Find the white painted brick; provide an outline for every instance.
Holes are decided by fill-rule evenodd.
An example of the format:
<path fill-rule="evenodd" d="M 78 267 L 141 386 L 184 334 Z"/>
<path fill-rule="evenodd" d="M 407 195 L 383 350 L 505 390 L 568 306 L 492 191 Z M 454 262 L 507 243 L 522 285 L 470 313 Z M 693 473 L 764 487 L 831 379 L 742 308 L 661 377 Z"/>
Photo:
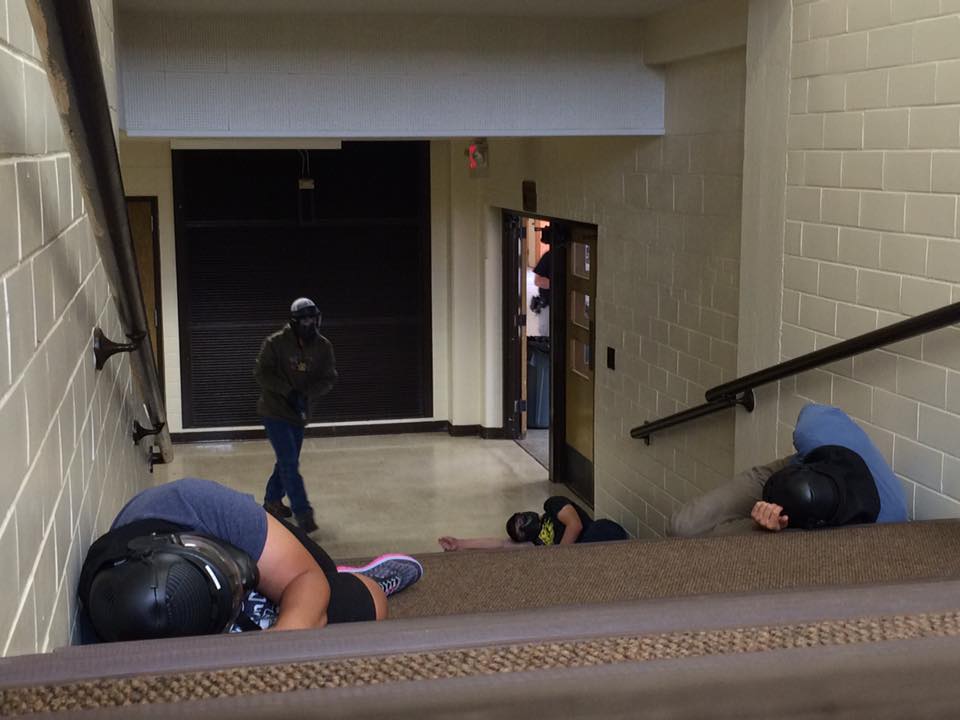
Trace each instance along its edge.
<path fill-rule="evenodd" d="M 956 499 L 960 499 L 960 460 L 948 454 L 944 456 L 943 474 L 942 479 L 943 492 L 952 498 Z"/>
<path fill-rule="evenodd" d="M 925 361 L 941 365 L 960 372 L 960 329 L 953 327 L 948 327 L 933 331 L 923 336 L 923 352 L 922 356 Z"/>
<path fill-rule="evenodd" d="M 956 283 L 960 283 L 960 242 L 953 240 L 945 240 L 931 239 L 928 244 L 926 275 L 932 278 L 950 281 Z"/>
<path fill-rule="evenodd" d="M 35 654 L 38 650 L 34 597 L 34 588 L 31 586 L 24 591 L 26 596 L 15 624 L 10 632 L 6 646 L 3 650 L 3 654 L 7 656 L 14 656 L 28 654 Z"/>
<path fill-rule="evenodd" d="M 880 265 L 881 269 L 923 276 L 926 266 L 927 241 L 924 237 L 884 233 L 881 239 L 881 256 Z"/>
<path fill-rule="evenodd" d="M 10 53 L 0 52 L 0 94 L 5 100 L 0 107 L 0 154 L 9 154 L 16 155 L 26 153 L 26 128 L 25 111 L 22 99 L 24 91 L 24 80 L 22 63 Z"/>
<path fill-rule="evenodd" d="M 807 149 L 824 147 L 824 116 L 816 114 L 792 115 L 788 120 L 788 148 L 793 149 Z"/>
<path fill-rule="evenodd" d="M 802 222 L 786 221 L 784 253 L 791 255 L 801 255 L 801 250 Z"/>
<path fill-rule="evenodd" d="M 949 304 L 951 300 L 951 288 L 949 284 L 905 276 L 902 279 L 901 300 L 900 311 L 907 315 L 917 315 Z"/>
<path fill-rule="evenodd" d="M 690 146 L 690 138 L 686 136 L 667 135 L 663 137 L 663 170 L 672 173 L 685 173 L 689 172 Z"/>
<path fill-rule="evenodd" d="M 960 438 L 960 417 L 922 404 L 919 408 L 919 432 L 918 439 L 923 443 L 947 453 L 956 453 L 958 449 L 958 438 Z"/>
<path fill-rule="evenodd" d="M 821 218 L 823 222 L 841 225 L 855 226 L 859 222 L 861 198 L 857 191 L 847 190 L 824 189 L 822 193 Z"/>
<path fill-rule="evenodd" d="M 897 473 L 934 490 L 940 490 L 942 469 L 943 454 L 937 451 L 901 437 L 896 437 L 894 443 L 894 458 L 893 469 Z"/>
<path fill-rule="evenodd" d="M 854 379 L 876 387 L 882 388 L 891 392 L 895 392 L 896 384 L 896 356 L 880 350 L 875 350 L 854 357 Z"/>
<path fill-rule="evenodd" d="M 824 297 L 842 301 L 855 302 L 857 286 L 857 272 L 855 268 L 823 262 L 820 266 L 819 285 L 819 294 Z"/>
<path fill-rule="evenodd" d="M 677 175 L 674 180 L 674 189 L 675 195 L 674 206 L 678 213 L 703 214 L 703 188 L 702 175 Z"/>
<path fill-rule="evenodd" d="M 956 518 L 960 517 L 960 503 L 919 485 L 916 488 L 915 520 L 939 519 Z"/>
<path fill-rule="evenodd" d="M 885 348 L 888 352 L 920 360 L 922 359 L 922 340 L 919 336 L 886 345 Z M 882 327 L 889 326 L 907 319 L 907 315 L 901 313 L 897 313 L 881 310 L 878 314 L 878 325 Z"/>
<path fill-rule="evenodd" d="M 860 270 L 859 275 L 857 298 L 859 304 L 881 309 L 900 311 L 900 298 L 901 276 L 893 274 L 876 272 L 867 270 Z"/>
<path fill-rule="evenodd" d="M 741 181 L 739 177 L 733 176 L 703 176 L 703 211 L 705 215 L 718 215 L 739 218 L 741 213 L 742 197 Z"/>
<path fill-rule="evenodd" d="M 934 17 L 938 15 L 940 11 L 940 0 L 893 0 L 892 15 L 892 23 L 903 23 L 924 18 Z"/>
<path fill-rule="evenodd" d="M 902 357 L 897 358 L 897 392 L 903 395 L 940 408 L 946 407 L 946 372 L 944 368 Z"/>
<path fill-rule="evenodd" d="M 840 228 L 840 262 L 867 268 L 880 268 L 880 233 L 858 228 Z"/>
<path fill-rule="evenodd" d="M 802 233 L 802 253 L 804 257 L 836 261 L 838 250 L 838 228 L 833 226 L 804 223 Z"/>
<path fill-rule="evenodd" d="M 846 93 L 846 80 L 843 76 L 827 75 L 810 79 L 808 101 L 808 112 L 820 112 L 839 111 L 844 109 Z"/>
<path fill-rule="evenodd" d="M 797 78 L 790 81 L 790 98 L 789 111 L 790 115 L 801 115 L 808 112 L 808 104 L 809 82 L 809 78 Z"/>
<path fill-rule="evenodd" d="M 960 58 L 960 43 L 956 42 L 960 34 L 960 15 L 955 15 L 918 23 L 911 26 L 915 29 L 913 49 L 913 62 L 924 62 L 932 60 L 943 60 Z"/>
<path fill-rule="evenodd" d="M 842 186 L 849 188 L 874 189 L 882 189 L 883 183 L 883 152 L 855 151 L 853 152 L 844 152 L 842 158 Z"/>
<path fill-rule="evenodd" d="M 37 629 L 41 636 L 45 635 L 53 615 L 54 603 L 56 599 L 57 577 L 55 550 L 55 539 L 52 533 L 48 533 L 44 541 L 37 552 L 39 557 L 33 580 L 37 613 Z"/>
<path fill-rule="evenodd" d="M 935 99 L 938 104 L 955 103 L 960 102 L 960 61 L 941 62 L 937 66 L 937 70 L 935 90 Z"/>
<path fill-rule="evenodd" d="M 837 310 L 837 336 L 843 338 L 851 338 L 877 329 L 877 310 L 839 303 Z"/>
<path fill-rule="evenodd" d="M 846 83 L 844 99 L 845 109 L 850 110 L 878 108 L 886 107 L 888 100 L 888 77 L 890 73 L 886 70 L 874 70 L 846 76 Z M 828 111 L 840 108 L 823 108 Z M 837 80 L 841 80 L 844 76 L 837 76 Z"/>
<path fill-rule="evenodd" d="M 4 218 L 0 223 L 0 273 L 4 272 L 9 268 L 16 264 L 19 258 L 19 214 L 17 193 L 16 168 L 13 164 L 0 165 L 0 218 Z"/>
<path fill-rule="evenodd" d="M 874 390 L 872 422 L 881 427 L 908 438 L 917 439 L 918 435 L 918 403 L 893 393 L 878 388 Z"/>
<path fill-rule="evenodd" d="M 59 186 L 57 181 L 56 160 L 41 160 L 38 164 L 38 172 L 40 180 L 42 215 L 42 234 L 43 242 L 47 242 L 56 235 L 59 230 Z"/>
<path fill-rule="evenodd" d="M 636 161 L 635 168 L 638 173 L 647 172 L 658 172 L 663 168 L 662 147 L 663 147 L 662 138 L 639 138 L 636 150 Z"/>
<path fill-rule="evenodd" d="M 896 193 L 861 192 L 860 223 L 863 228 L 894 231 L 902 231 L 904 227 L 904 217 L 906 201 L 905 195 Z"/>
<path fill-rule="evenodd" d="M 7 19 L 9 27 L 8 38 L 12 46 L 26 55 L 33 56 L 34 44 L 34 34 L 30 18 L 26 7 L 26 3 L 22 0 L 7 0 Z"/>
<path fill-rule="evenodd" d="M 811 5 L 810 10 L 809 26 L 810 36 L 814 38 L 845 33 L 847 28 L 847 9 L 845 0 L 827 0 Z"/>
<path fill-rule="evenodd" d="M 806 153 L 802 151 L 788 151 L 787 156 L 787 185 L 801 185 L 805 184 L 805 165 Z"/>
<path fill-rule="evenodd" d="M 674 193 L 673 184 L 674 178 L 672 175 L 660 174 L 647 175 L 647 188 L 649 205 L 652 209 L 659 210 L 673 211 Z"/>
<path fill-rule="evenodd" d="M 53 274 L 52 266 L 54 255 L 50 247 L 46 247 L 32 258 L 34 303 L 36 323 L 40 336 L 38 340 L 42 341 L 44 335 L 55 323 L 54 307 Z"/>
<path fill-rule="evenodd" d="M 898 25 L 891 27 L 879 28 L 870 31 L 870 49 L 867 60 L 868 67 L 891 67 L 901 65 L 909 65 L 913 60 L 913 25 Z"/>
<path fill-rule="evenodd" d="M 786 256 L 784 260 L 784 287 L 812 294 L 816 294 L 818 290 L 818 280 L 819 274 L 817 262 L 801 258 Z"/>
<path fill-rule="evenodd" d="M 857 112 L 831 113 L 823 116 L 823 138 L 822 147 L 828 149 L 860 149 L 864 147 L 864 118 L 863 113 Z"/>
<path fill-rule="evenodd" d="M 786 197 L 786 218 L 793 220 L 820 221 L 820 190 L 816 188 L 796 187 L 788 187 Z"/>
<path fill-rule="evenodd" d="M 889 76 L 889 90 L 888 101 L 890 106 L 909 106 L 933 104 L 935 100 L 935 88 L 937 69 L 935 63 L 926 65 L 906 66 L 891 68 Z"/>
<path fill-rule="evenodd" d="M 884 190 L 930 191 L 932 154 L 928 152 L 886 152 L 884 158 Z"/>
<path fill-rule="evenodd" d="M 935 192 L 960 194 L 960 152 L 933 152 L 932 157 L 932 190 Z"/>
<path fill-rule="evenodd" d="M 15 379 L 24 369 L 32 356 L 36 346 L 34 320 L 34 300 L 31 268 L 29 264 L 21 266 L 5 279 L 9 314 L 10 334 L 11 372 Z"/>
<path fill-rule="evenodd" d="M 875 31 L 870 31 L 832 37 L 828 39 L 827 60 L 827 71 L 833 73 L 845 73 L 864 69 L 868 67 L 868 35 Z"/>
<path fill-rule="evenodd" d="M 816 349 L 814 333 L 806 329 L 791 325 L 783 324 L 781 330 L 781 353 L 784 359 L 798 357 L 804 354 L 811 352 Z"/>
<path fill-rule="evenodd" d="M 833 381 L 833 393 L 832 398 L 829 402 L 834 405 L 843 408 L 847 413 L 856 417 L 867 418 L 871 417 L 872 407 L 872 387 L 841 376 L 834 376 Z"/>
<path fill-rule="evenodd" d="M 836 313 L 837 307 L 836 302 L 811 295 L 802 295 L 800 301 L 800 325 L 817 331 L 835 335 L 836 331 Z"/>
<path fill-rule="evenodd" d="M 793 77 L 800 77 L 824 74 L 827 70 L 828 54 L 827 41 L 823 39 L 816 39 L 794 45 L 791 69 Z"/>
<path fill-rule="evenodd" d="M 944 149 L 960 147 L 960 107 L 935 107 L 931 108 L 915 108 L 910 111 L 910 121 L 909 142 L 911 148 L 923 148 Z"/>
<path fill-rule="evenodd" d="M 49 90 L 45 73 L 29 65 L 24 65 L 25 100 L 26 104 L 25 127 L 26 153 L 32 155 L 40 154 L 46 151 L 46 116 L 47 97 Z"/>
<path fill-rule="evenodd" d="M 16 611 L 19 604 L 21 587 L 18 581 L 19 573 L 17 564 L 18 560 L 18 554 L 15 518 L 11 518 L 0 537 L 0 542 L 5 550 L 0 556 L 0 570 L 7 581 L 0 585 L 0 621 L 5 629 L 12 627 L 14 622 Z"/>
<path fill-rule="evenodd" d="M 863 147 L 869 149 L 904 149 L 908 147 L 910 124 L 910 111 L 906 109 L 897 109 L 893 110 L 880 110 L 868 111 L 864 113 L 863 128 Z"/>
<path fill-rule="evenodd" d="M 58 224 L 58 230 L 61 230 L 69 225 L 73 221 L 72 208 L 72 196 L 70 162 L 70 157 L 61 157 L 56 160 L 57 172 L 59 213 Z"/>
<path fill-rule="evenodd" d="M 798 324 L 799 320 L 799 303 L 800 293 L 785 288 L 782 295 L 782 311 L 783 321 L 792 324 Z"/>
<path fill-rule="evenodd" d="M 891 24 L 891 5 L 890 0 L 850 0 L 848 7 L 848 29 L 852 32 L 885 26 Z"/>
<path fill-rule="evenodd" d="M 829 404 L 831 400 L 833 376 L 829 373 L 819 370 L 813 370 L 796 375 L 796 393 L 809 401 L 821 404 Z"/>
<path fill-rule="evenodd" d="M 795 43 L 805 41 L 810 39 L 810 5 L 803 6 L 794 8 L 792 28 L 792 38 Z"/>
<path fill-rule="evenodd" d="M 841 185 L 841 164 L 842 154 L 838 152 L 807 152 L 805 156 L 805 183 L 811 185 L 836 187 Z"/>
<path fill-rule="evenodd" d="M 20 225 L 20 231 L 21 257 L 25 257 L 40 247 L 42 240 L 42 215 L 39 171 L 37 162 L 21 162 L 16 164 Z"/>
<path fill-rule="evenodd" d="M 948 371 L 947 388 L 947 400 L 946 409 L 950 412 L 960 415 L 960 373 Z M 960 476 L 956 480 L 960 485 Z"/>
<path fill-rule="evenodd" d="M 952 237 L 956 235 L 957 196 L 948 195 L 917 194 L 909 194 L 906 198 L 905 228 L 907 232 L 912 232 L 947 237 Z"/>

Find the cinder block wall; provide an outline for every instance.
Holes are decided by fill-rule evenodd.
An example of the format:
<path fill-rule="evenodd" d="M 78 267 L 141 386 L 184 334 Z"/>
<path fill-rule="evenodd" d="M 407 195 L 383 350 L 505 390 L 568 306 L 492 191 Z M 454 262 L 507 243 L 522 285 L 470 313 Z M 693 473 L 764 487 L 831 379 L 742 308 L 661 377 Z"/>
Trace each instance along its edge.
<path fill-rule="evenodd" d="M 960 224 L 957 207 L 960 190 L 960 2 L 953 0 L 794 0 L 783 298 L 782 353 L 785 359 L 960 299 Z M 781 392 L 779 452 L 791 452 L 790 435 L 799 407 L 808 400 L 837 403 L 863 423 L 903 481 L 915 518 L 960 516 L 960 329 L 954 327 L 784 382 Z"/>
<path fill-rule="evenodd" d="M 5 467 L 0 483 L 0 642 L 3 655 L 40 652 L 70 643 L 76 616 L 75 588 L 82 559 L 92 539 L 106 529 L 118 509 L 132 494 L 151 483 L 144 451 L 134 448 L 129 434 L 141 402 L 133 390 L 129 362 L 125 356 L 114 357 L 103 372 L 95 373 L 91 348 L 91 330 L 99 324 L 111 338 L 124 337 L 84 207 L 84 198 L 72 166 L 24 0 L 0 0 L 0 303 L 4 321 L 0 329 L 0 453 Z M 112 0 L 95 0 L 94 9 L 115 126 L 116 106 Z"/>

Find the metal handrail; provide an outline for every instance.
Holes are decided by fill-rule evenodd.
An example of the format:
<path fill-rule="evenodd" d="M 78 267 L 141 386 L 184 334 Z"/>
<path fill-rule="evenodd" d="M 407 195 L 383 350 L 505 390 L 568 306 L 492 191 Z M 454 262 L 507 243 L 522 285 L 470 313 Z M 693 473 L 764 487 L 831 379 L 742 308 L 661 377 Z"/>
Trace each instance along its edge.
<path fill-rule="evenodd" d="M 644 440 L 646 444 L 650 445 L 650 436 L 654 433 L 701 417 L 712 414 L 736 405 L 742 405 L 749 413 L 754 409 L 755 399 L 752 391 L 748 391 L 739 397 L 729 398 L 723 398 L 717 401 L 706 403 L 654 421 L 648 422 L 631 430 L 630 433 L 632 438 Z"/>
<path fill-rule="evenodd" d="M 127 213 L 118 155 L 101 63 L 91 3 L 54 0 L 26 0 L 39 47 L 48 70 L 48 77 L 68 145 L 83 187 L 92 229 L 106 274 L 114 291 L 119 317 L 127 337 L 147 335 L 131 355 L 131 370 L 143 396 L 151 426 L 164 426 L 156 440 L 163 462 L 173 458 L 172 442 L 166 424 L 164 399 L 148 327 Z"/>
<path fill-rule="evenodd" d="M 960 322 L 960 301 L 895 323 L 758 371 L 707 390 L 705 396 L 708 402 L 717 401 L 802 372 L 822 366 Z"/>
<path fill-rule="evenodd" d="M 769 367 L 711 388 L 705 392 L 706 403 L 633 428 L 630 432 L 632 438 L 644 439 L 649 445 L 651 434 L 719 411 L 740 404 L 750 413 L 754 408 L 753 389 L 776 381 L 875 349 L 955 324 L 960 322 L 960 302 L 921 314 Z"/>

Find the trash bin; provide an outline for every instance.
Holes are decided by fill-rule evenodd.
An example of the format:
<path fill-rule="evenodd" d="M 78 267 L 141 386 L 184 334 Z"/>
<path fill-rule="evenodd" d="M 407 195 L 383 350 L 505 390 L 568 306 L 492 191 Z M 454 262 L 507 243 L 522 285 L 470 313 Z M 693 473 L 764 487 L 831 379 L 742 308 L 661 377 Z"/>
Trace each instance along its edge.
<path fill-rule="evenodd" d="M 550 348 L 548 339 L 531 339 L 528 343 L 527 396 L 527 428 L 548 428 L 550 421 Z"/>

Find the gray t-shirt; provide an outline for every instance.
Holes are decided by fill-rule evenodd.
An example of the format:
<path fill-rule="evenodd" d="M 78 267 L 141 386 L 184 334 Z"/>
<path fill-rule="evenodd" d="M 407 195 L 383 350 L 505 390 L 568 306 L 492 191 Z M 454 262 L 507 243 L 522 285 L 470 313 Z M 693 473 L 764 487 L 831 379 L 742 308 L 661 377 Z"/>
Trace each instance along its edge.
<path fill-rule="evenodd" d="M 267 532 L 267 513 L 254 499 L 252 495 L 241 493 L 212 481 L 194 478 L 185 478 L 144 490 L 128 502 L 114 520 L 111 530 L 139 520 L 152 519 L 163 520 L 188 527 L 194 531 L 225 540 L 248 554 L 255 562 L 259 560 L 265 544 Z"/>

